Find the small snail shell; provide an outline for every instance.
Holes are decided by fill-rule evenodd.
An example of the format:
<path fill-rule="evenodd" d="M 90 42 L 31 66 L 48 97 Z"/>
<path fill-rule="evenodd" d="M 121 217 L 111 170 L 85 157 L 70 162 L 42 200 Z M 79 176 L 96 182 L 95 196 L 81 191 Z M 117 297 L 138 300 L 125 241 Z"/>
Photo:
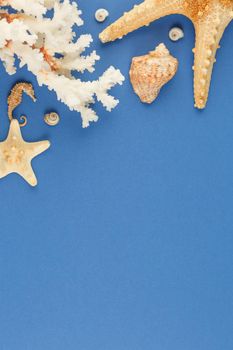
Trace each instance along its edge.
<path fill-rule="evenodd" d="M 54 126 L 58 124 L 60 120 L 60 118 L 58 114 L 54 112 L 49 113 L 45 114 L 44 119 L 45 123 L 49 125 L 50 126 Z"/>
<path fill-rule="evenodd" d="M 99 9 L 95 12 L 95 19 L 99 22 L 104 22 L 109 15 L 109 12 L 105 9 L 101 9 L 103 8 Z"/>
<path fill-rule="evenodd" d="M 177 41 L 183 38 L 184 37 L 184 33 L 182 29 L 178 27 L 173 27 L 169 32 L 169 36 L 170 40 L 175 41 Z"/>

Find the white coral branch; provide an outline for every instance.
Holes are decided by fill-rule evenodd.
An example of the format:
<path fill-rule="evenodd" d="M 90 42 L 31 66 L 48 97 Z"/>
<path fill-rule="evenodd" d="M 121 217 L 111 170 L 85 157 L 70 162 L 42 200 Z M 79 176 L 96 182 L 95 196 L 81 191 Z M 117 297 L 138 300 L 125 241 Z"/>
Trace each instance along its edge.
<path fill-rule="evenodd" d="M 7 72 L 12 75 L 16 72 L 15 61 L 16 56 L 19 60 L 19 66 L 21 67 L 25 65 L 37 78 L 39 85 L 47 85 L 49 89 L 55 91 L 59 100 L 63 102 L 72 110 L 80 112 L 83 123 L 83 127 L 88 127 L 90 122 L 99 120 L 95 112 L 90 106 L 96 99 L 102 103 L 105 108 L 109 111 L 117 105 L 118 101 L 107 93 L 115 84 L 122 84 L 124 79 L 119 70 L 111 67 L 96 81 L 88 82 L 84 82 L 79 79 L 75 79 L 73 75 L 74 71 L 82 73 L 85 71 L 93 72 L 96 61 L 101 58 L 94 51 L 89 54 L 84 56 L 85 50 L 90 47 L 93 38 L 88 34 L 77 37 L 74 31 L 74 26 L 81 26 L 83 22 L 80 16 L 81 12 L 78 8 L 77 3 L 71 0 L 0 0 L 0 60 L 2 60 Z M 49 10 L 53 9 L 53 16 L 49 16 Z"/>

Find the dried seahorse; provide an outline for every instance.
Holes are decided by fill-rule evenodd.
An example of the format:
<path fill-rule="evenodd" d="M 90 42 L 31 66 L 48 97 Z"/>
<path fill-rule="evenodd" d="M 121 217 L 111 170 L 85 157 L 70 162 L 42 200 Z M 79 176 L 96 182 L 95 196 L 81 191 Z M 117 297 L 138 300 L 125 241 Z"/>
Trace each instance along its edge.
<path fill-rule="evenodd" d="M 13 118 L 13 112 L 17 106 L 21 105 L 23 92 L 25 92 L 35 103 L 36 99 L 34 89 L 31 83 L 24 82 L 20 82 L 15 85 L 12 89 L 7 101 L 8 103 L 8 116 L 10 120 L 10 122 Z M 21 127 L 26 125 L 27 121 L 27 119 L 24 115 L 19 118 L 24 121 L 20 124 Z"/>

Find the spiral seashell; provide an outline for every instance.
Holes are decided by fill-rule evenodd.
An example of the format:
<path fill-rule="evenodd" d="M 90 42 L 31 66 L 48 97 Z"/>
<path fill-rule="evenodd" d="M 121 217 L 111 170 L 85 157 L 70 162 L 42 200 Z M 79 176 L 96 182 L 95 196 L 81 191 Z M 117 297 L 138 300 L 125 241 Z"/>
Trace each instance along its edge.
<path fill-rule="evenodd" d="M 100 22 L 104 22 L 109 15 L 109 13 L 106 9 L 100 8 L 102 9 L 98 9 L 95 13 L 95 17 L 96 21 Z"/>
<path fill-rule="evenodd" d="M 181 28 L 177 27 L 174 27 L 170 29 L 169 33 L 169 37 L 171 41 L 175 41 L 174 42 L 179 40 L 183 38 L 184 36 L 184 32 Z"/>
<path fill-rule="evenodd" d="M 157 97 L 163 85 L 173 78 L 177 71 L 178 65 L 178 60 L 172 56 L 170 54 L 168 50 L 164 44 L 160 44 L 155 50 L 146 55 L 133 58 L 129 74 L 132 85 L 135 92 L 139 97 L 142 102 L 151 104 Z"/>
<path fill-rule="evenodd" d="M 45 114 L 44 119 L 45 123 L 50 126 L 55 126 L 59 123 L 60 119 L 59 115 L 56 112 L 53 112 Z"/>

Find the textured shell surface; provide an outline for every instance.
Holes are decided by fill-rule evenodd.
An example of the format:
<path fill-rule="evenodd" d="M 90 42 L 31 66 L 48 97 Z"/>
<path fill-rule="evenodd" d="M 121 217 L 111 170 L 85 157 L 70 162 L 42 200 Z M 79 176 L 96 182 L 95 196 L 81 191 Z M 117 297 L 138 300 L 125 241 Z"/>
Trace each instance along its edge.
<path fill-rule="evenodd" d="M 178 67 L 178 60 L 172 56 L 170 54 L 168 50 L 164 44 L 160 44 L 155 50 L 146 55 L 133 58 L 129 74 L 132 85 L 135 92 L 139 97 L 142 102 L 151 104 L 157 97 L 162 87 L 169 81 L 173 78 L 177 71 Z"/>
<path fill-rule="evenodd" d="M 59 123 L 60 119 L 60 117 L 56 112 L 53 112 L 45 114 L 44 119 L 45 123 L 50 126 L 55 126 Z"/>

